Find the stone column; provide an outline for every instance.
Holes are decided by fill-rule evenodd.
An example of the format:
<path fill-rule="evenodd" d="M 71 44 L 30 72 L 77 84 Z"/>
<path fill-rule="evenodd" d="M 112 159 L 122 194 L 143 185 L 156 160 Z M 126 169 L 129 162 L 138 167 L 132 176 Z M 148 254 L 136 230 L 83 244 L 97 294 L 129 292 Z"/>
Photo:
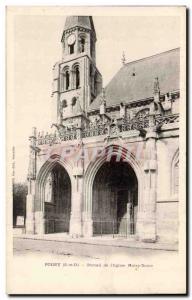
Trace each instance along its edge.
<path fill-rule="evenodd" d="M 26 224 L 25 222 L 26 229 L 26 233 L 29 234 L 34 234 L 35 232 L 35 225 L 34 208 L 34 194 L 32 190 L 34 189 L 31 187 L 35 185 L 34 181 L 30 180 L 28 180 L 28 192 L 26 202 Z"/>
<path fill-rule="evenodd" d="M 30 234 L 34 234 L 35 232 L 35 223 L 34 206 L 35 192 L 36 172 L 36 128 L 34 127 L 32 131 L 32 135 L 29 137 L 30 145 L 30 155 L 29 159 L 28 178 L 28 192 L 26 202 L 26 233 Z"/>
<path fill-rule="evenodd" d="M 154 121 L 154 116 L 150 114 L 150 126 L 147 132 L 146 137 L 146 149 L 144 167 L 144 190 L 141 194 L 141 201 L 138 213 L 137 232 L 139 240 L 146 242 L 156 242 L 156 202 L 157 168 L 157 161 L 156 144 L 157 134 L 155 130 Z"/>
<path fill-rule="evenodd" d="M 88 237 L 88 238 L 93 236 L 93 222 L 92 215 L 91 211 L 85 211 L 83 214 L 83 235 L 84 237 Z"/>
<path fill-rule="evenodd" d="M 35 214 L 35 234 L 42 235 L 46 233 L 45 230 L 46 226 L 45 222 L 46 222 L 44 215 L 44 210 L 39 210 L 41 211 L 36 211 Z"/>
<path fill-rule="evenodd" d="M 83 186 L 83 168 L 81 165 L 73 170 L 73 176 L 75 177 L 74 184 L 73 186 L 72 184 L 72 199 L 71 208 L 70 227 L 70 236 L 75 238 L 83 236 L 82 235 L 82 214 Z"/>

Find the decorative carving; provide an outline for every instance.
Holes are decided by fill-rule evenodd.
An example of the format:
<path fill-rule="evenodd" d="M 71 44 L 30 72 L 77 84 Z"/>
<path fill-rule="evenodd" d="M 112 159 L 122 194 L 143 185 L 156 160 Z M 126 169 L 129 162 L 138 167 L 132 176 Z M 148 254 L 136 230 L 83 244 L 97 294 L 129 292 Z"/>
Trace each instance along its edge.
<path fill-rule="evenodd" d="M 120 130 L 118 126 L 116 125 L 118 124 L 113 123 L 110 127 L 109 135 L 112 136 L 118 136 L 120 132 Z"/>
<path fill-rule="evenodd" d="M 36 134 L 36 129 L 35 126 L 32 130 L 32 136 L 29 137 L 30 145 L 30 149 L 29 162 L 28 173 L 28 177 L 27 175 L 28 180 L 34 180 L 36 177 L 36 153 L 38 150 L 38 148 L 36 146 L 36 139 L 37 141 Z"/>
<path fill-rule="evenodd" d="M 45 202 L 51 203 L 53 202 L 53 198 L 52 191 L 53 181 L 52 174 L 48 174 L 50 175 L 47 177 L 45 189 Z"/>
<path fill-rule="evenodd" d="M 149 108 L 147 108 L 145 109 L 139 110 L 136 115 L 135 118 L 139 121 L 143 121 L 145 117 L 149 115 Z"/>
<path fill-rule="evenodd" d="M 144 136 L 147 128 L 152 127 L 156 127 L 157 130 L 160 130 L 162 125 L 165 124 L 175 123 L 179 122 L 179 115 L 177 114 L 174 115 L 172 114 L 166 116 L 160 115 L 149 115 L 149 109 L 145 109 L 138 112 L 135 117 L 130 120 L 124 117 L 120 122 L 116 119 L 110 120 L 110 119 L 102 121 L 102 117 L 98 116 L 91 122 L 86 124 L 86 128 L 79 128 L 77 124 L 69 127 L 61 124 L 52 124 L 56 127 L 56 131 L 52 134 L 44 134 L 43 132 L 38 134 L 37 141 L 38 145 L 50 144 L 49 145 L 61 143 L 62 141 L 66 141 L 79 139 L 89 137 L 104 135 L 113 136 L 118 135 L 122 132 L 133 130 L 138 130 L 142 136 Z"/>
<path fill-rule="evenodd" d="M 154 94 L 159 94 L 160 92 L 160 88 L 158 78 L 157 76 L 154 81 L 154 83 L 153 90 Z"/>
<path fill-rule="evenodd" d="M 124 51 L 123 51 L 122 55 L 122 59 L 121 60 L 123 65 L 127 64 L 126 63 L 126 59 Z"/>
<path fill-rule="evenodd" d="M 159 127 L 157 128 L 161 128 L 162 125 L 167 124 L 175 123 L 179 122 L 179 114 L 169 114 L 171 115 L 164 116 L 160 115 L 156 115 L 155 118 L 155 125 Z"/>
<path fill-rule="evenodd" d="M 125 105 L 122 101 L 120 104 L 120 118 L 125 118 L 125 111 L 126 113 Z"/>
<path fill-rule="evenodd" d="M 162 102 L 161 103 L 161 104 L 163 111 L 168 112 L 166 111 L 171 111 L 172 105 L 172 100 L 168 92 L 165 96 L 165 100 Z"/>

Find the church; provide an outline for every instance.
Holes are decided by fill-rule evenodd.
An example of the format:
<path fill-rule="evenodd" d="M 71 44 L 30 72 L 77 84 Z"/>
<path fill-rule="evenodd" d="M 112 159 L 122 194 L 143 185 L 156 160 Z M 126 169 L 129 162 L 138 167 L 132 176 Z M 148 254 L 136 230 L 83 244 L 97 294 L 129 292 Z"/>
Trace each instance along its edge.
<path fill-rule="evenodd" d="M 30 137 L 28 178 L 28 186 L 26 222 L 26 234 L 39 234 L 64 233 L 71 238 L 116 238 L 147 243 L 178 243 L 179 171 L 179 124 L 180 78 L 180 49 L 178 48 L 127 63 L 123 58 L 121 68 L 113 77 L 106 87 L 103 87 L 102 76 L 96 65 L 96 45 L 97 37 L 92 16 L 67 16 L 61 40 L 62 48 L 62 58 L 53 66 L 52 109 L 52 120 L 50 120 L 50 132 L 45 133 L 34 128 Z"/>

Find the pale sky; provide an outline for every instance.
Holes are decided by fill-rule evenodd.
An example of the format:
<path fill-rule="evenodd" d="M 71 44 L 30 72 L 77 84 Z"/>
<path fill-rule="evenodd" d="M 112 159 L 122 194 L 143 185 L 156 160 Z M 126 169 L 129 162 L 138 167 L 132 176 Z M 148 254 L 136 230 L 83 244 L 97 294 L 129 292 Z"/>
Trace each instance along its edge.
<path fill-rule="evenodd" d="M 12 44 L 14 55 L 14 64 L 13 68 L 14 84 L 14 95 L 13 100 L 14 111 L 13 146 L 15 146 L 16 160 L 15 181 L 25 181 L 27 174 L 29 148 L 28 147 L 28 136 L 30 135 L 32 126 L 36 126 L 39 131 L 46 130 L 52 123 L 51 117 L 52 67 L 56 61 L 61 60 L 61 44 L 60 42 L 65 21 L 65 16 L 57 15 L 42 16 L 38 15 L 17 15 L 13 24 L 14 32 L 14 40 Z M 173 16 L 157 16 L 143 17 L 138 16 L 114 17 L 105 17 L 93 16 L 94 23 L 97 36 L 96 51 L 96 56 L 97 66 L 103 77 L 104 87 L 121 67 L 122 52 L 124 51 L 128 62 L 178 47 L 180 46 L 180 21 L 179 17 Z"/>

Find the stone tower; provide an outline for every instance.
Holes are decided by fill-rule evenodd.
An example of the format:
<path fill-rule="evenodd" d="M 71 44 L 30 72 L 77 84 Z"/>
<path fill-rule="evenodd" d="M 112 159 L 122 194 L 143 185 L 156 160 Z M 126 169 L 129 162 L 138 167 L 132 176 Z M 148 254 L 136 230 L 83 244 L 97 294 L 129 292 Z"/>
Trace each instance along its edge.
<path fill-rule="evenodd" d="M 56 63 L 53 68 L 53 106 L 52 110 L 53 114 L 53 122 L 59 124 L 66 126 L 82 127 L 84 122 L 86 122 L 87 112 L 89 106 L 100 93 L 102 89 L 102 77 L 96 66 L 96 53 L 95 49 L 96 39 L 96 34 L 92 17 L 88 16 L 68 16 L 66 19 L 61 41 L 62 45 L 62 60 Z"/>

